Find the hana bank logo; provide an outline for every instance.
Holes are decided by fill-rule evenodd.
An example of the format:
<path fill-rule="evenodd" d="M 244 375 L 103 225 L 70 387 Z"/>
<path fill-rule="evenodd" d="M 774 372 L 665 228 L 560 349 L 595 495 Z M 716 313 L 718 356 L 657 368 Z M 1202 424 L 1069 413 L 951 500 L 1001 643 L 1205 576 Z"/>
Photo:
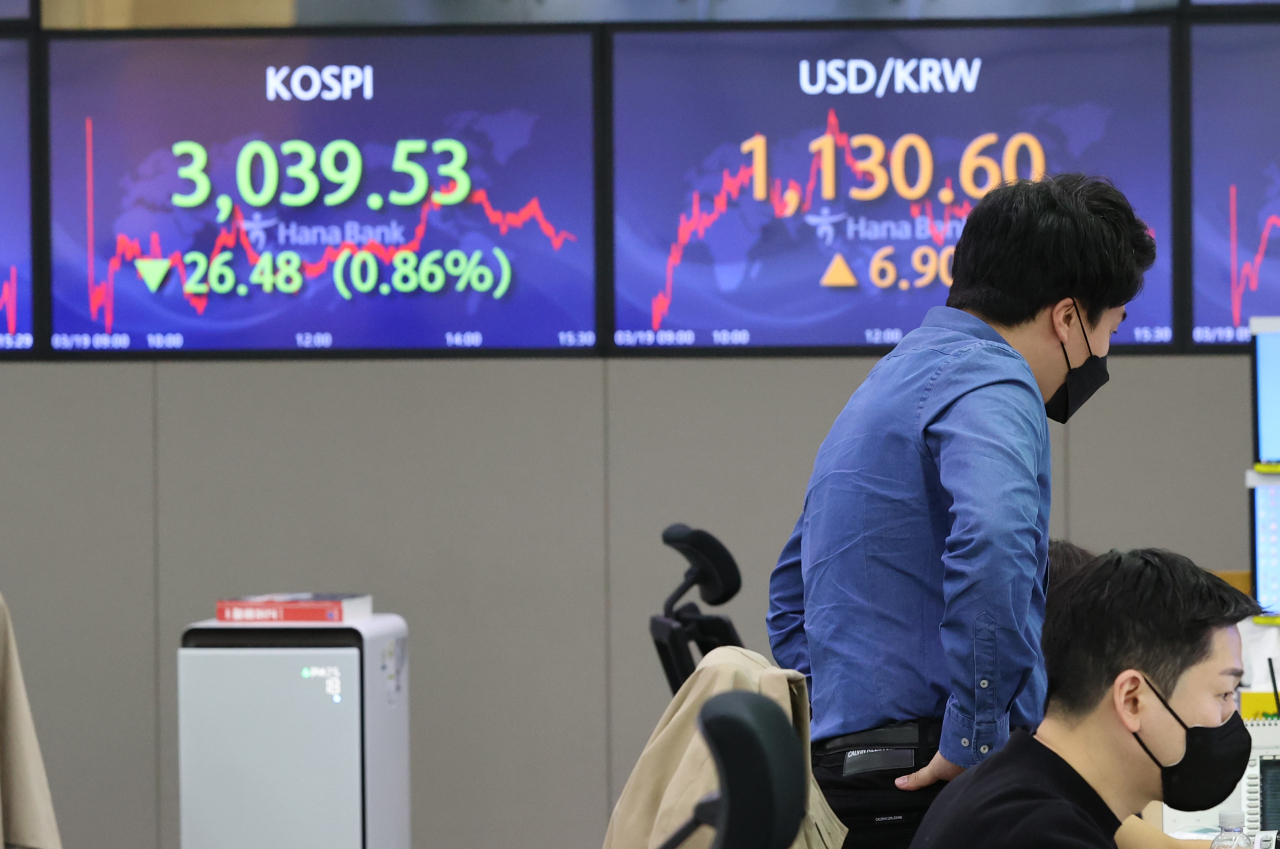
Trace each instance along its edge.
<path fill-rule="evenodd" d="M 864 59 L 840 59 L 818 60 L 813 68 L 808 60 L 799 60 L 799 80 L 802 91 L 807 94 L 862 94 L 874 90 L 876 98 L 883 97 L 892 81 L 894 93 L 911 93 L 975 91 L 981 67 L 981 60 L 921 58 L 905 59 L 889 57 L 879 71 L 872 63 Z"/>
<path fill-rule="evenodd" d="M 309 101 L 319 97 L 325 101 L 350 100 L 354 92 L 359 90 L 365 100 L 373 99 L 373 69 L 371 65 L 358 66 L 352 65 L 328 65 L 318 70 L 309 64 L 290 69 L 288 65 L 279 67 L 271 66 L 266 67 L 266 99 L 270 101 L 279 100 L 287 101 L 294 100 Z"/>

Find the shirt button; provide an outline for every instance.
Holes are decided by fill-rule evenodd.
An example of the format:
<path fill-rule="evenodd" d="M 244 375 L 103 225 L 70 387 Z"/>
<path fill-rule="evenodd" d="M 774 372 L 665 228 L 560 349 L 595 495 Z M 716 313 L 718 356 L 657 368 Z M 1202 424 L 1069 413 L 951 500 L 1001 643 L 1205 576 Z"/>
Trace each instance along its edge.
<path fill-rule="evenodd" d="M 962 738 L 961 743 L 963 747 L 967 747 L 971 744 L 968 738 Z"/>
<path fill-rule="evenodd" d="M 986 754 L 989 750 L 989 746 L 985 744 L 980 747 L 980 751 L 982 754 Z"/>
<path fill-rule="evenodd" d="M 982 679 L 980 682 L 980 687 L 984 689 L 989 688 L 989 681 L 986 679 Z"/>

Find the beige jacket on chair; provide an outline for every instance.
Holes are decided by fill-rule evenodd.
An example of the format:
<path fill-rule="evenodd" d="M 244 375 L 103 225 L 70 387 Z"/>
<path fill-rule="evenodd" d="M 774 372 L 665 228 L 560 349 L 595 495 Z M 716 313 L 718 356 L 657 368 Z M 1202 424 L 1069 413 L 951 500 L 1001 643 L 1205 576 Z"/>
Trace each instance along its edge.
<path fill-rule="evenodd" d="M 712 696 L 735 689 L 761 693 L 776 702 L 791 719 L 804 746 L 808 784 L 807 811 L 792 849 L 840 849 L 847 831 L 830 808 L 812 776 L 809 760 L 809 709 L 805 677 L 797 671 L 779 669 L 758 653 L 735 647 L 721 647 L 706 655 L 672 700 L 643 751 L 613 811 L 603 849 L 656 849 L 689 818 L 697 801 L 719 788 L 716 766 L 695 722 L 702 705 Z M 682 849 L 709 849 L 713 835 L 711 828 L 701 827 L 684 843 Z"/>
<path fill-rule="evenodd" d="M 36 735 L 21 669 L 8 607 L 0 596 L 0 730 L 0 817 L 4 847 L 28 847 L 32 849 L 62 849 L 46 774 Z"/>

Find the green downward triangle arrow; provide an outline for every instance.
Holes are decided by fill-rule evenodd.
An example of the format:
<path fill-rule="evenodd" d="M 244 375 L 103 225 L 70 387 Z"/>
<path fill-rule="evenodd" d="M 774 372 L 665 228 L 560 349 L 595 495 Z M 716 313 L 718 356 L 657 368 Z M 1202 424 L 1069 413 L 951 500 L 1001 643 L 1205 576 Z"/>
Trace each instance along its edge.
<path fill-rule="evenodd" d="M 169 273 L 171 266 L 170 258 L 140 258 L 133 261 L 137 272 L 152 293 L 156 293 Z"/>

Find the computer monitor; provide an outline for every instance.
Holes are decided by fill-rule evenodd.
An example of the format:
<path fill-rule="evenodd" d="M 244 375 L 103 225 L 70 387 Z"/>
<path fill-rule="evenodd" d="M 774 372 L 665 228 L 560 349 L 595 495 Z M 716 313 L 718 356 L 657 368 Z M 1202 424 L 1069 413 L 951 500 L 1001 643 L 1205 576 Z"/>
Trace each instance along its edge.
<path fill-rule="evenodd" d="M 1254 317 L 1250 324 L 1254 349 L 1254 423 L 1256 442 L 1256 460 L 1262 463 L 1280 463 L 1280 318 Z M 1280 611 L 1280 483 L 1266 484 L 1267 478 L 1259 478 L 1252 491 L 1255 583 L 1257 599 L 1267 610 Z"/>
<path fill-rule="evenodd" d="M 1256 401 L 1257 461 L 1264 463 L 1280 463 L 1280 321 L 1277 321 L 1276 332 L 1263 332 L 1256 335 L 1254 388 Z"/>
<path fill-rule="evenodd" d="M 1280 611 L 1280 484 L 1257 486 L 1252 491 L 1254 514 L 1253 520 L 1255 596 L 1260 605 L 1268 611 Z"/>

